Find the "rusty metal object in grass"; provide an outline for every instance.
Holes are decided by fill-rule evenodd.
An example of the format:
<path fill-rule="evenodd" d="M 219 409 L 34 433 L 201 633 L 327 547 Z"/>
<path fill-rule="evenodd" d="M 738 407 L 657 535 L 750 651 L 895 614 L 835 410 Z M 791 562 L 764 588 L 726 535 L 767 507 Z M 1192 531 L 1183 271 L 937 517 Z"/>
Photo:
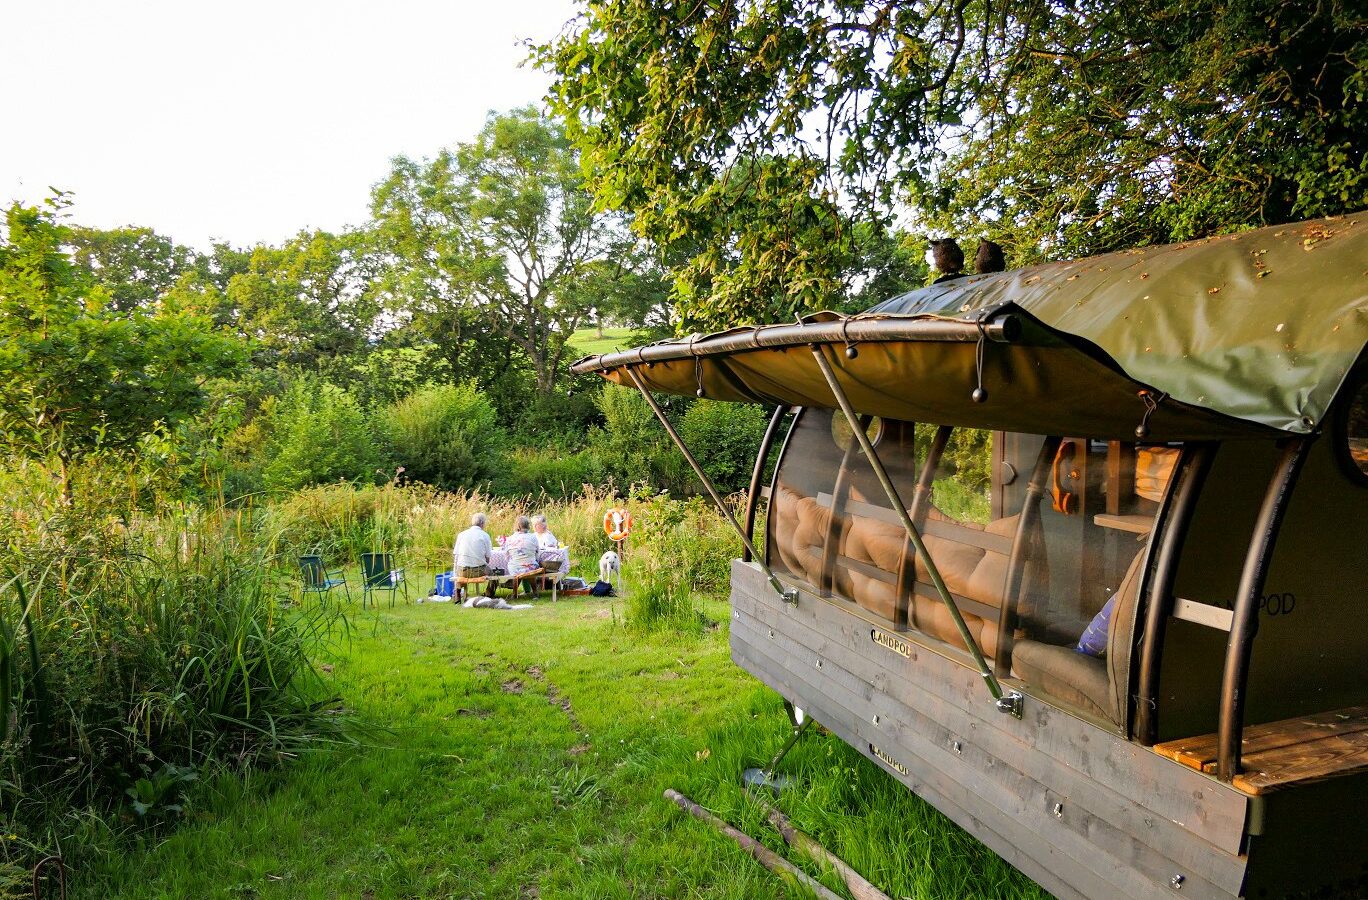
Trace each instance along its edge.
<path fill-rule="evenodd" d="M 676 804 L 693 816 L 711 825 L 734 840 L 741 848 L 772 872 L 789 877 L 806 887 L 822 900 L 840 900 L 839 896 L 756 840 L 736 829 L 683 795 L 672 789 L 665 789 L 663 796 Z"/>

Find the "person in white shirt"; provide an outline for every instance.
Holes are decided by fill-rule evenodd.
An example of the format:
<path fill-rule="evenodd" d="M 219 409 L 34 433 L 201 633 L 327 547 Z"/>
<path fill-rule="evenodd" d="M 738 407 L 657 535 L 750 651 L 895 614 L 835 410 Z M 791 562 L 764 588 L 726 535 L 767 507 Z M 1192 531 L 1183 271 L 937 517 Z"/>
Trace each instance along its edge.
<path fill-rule="evenodd" d="M 485 529 L 487 518 L 483 512 L 476 512 L 471 519 L 471 526 L 458 534 L 453 549 L 454 572 L 461 578 L 474 578 L 487 577 L 489 573 L 489 563 L 492 546 L 491 540 Z M 486 595 L 492 597 L 494 593 L 494 582 L 487 582 Z"/>
<path fill-rule="evenodd" d="M 539 514 L 531 517 L 532 528 L 537 540 L 539 550 L 556 549 L 560 546 L 555 535 L 549 531 L 545 515 Z"/>

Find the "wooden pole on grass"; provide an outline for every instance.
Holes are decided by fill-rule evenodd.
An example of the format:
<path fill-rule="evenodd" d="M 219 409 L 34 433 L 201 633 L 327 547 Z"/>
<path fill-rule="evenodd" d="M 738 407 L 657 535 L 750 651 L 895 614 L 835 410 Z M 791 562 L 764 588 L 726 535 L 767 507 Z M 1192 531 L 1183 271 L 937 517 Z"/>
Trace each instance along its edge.
<path fill-rule="evenodd" d="M 842 878 L 855 900 L 891 900 L 891 898 L 865 879 L 861 874 L 804 832 L 795 828 L 785 815 L 777 809 L 768 806 L 767 819 L 783 837 L 786 843 L 795 847 L 818 863 L 830 865 Z"/>
<path fill-rule="evenodd" d="M 711 825 L 733 839 L 745 851 L 772 872 L 791 877 L 812 891 L 823 900 L 840 900 L 839 896 L 811 877 L 754 839 L 734 828 L 673 789 L 666 789 L 663 796 L 695 817 Z"/>

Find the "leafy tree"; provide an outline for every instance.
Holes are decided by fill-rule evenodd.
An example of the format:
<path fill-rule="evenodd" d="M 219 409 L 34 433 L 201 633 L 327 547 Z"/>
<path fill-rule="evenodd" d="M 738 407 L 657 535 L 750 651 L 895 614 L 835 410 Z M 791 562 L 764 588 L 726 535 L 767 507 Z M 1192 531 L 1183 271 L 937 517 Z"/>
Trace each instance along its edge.
<path fill-rule="evenodd" d="M 85 270 L 91 279 L 107 291 L 111 308 L 121 312 L 151 307 L 174 286 L 182 274 L 192 269 L 197 261 L 195 252 L 148 228 L 131 226 L 109 230 L 74 226 L 67 232 L 75 264 Z"/>
<path fill-rule="evenodd" d="M 360 353 L 336 358 L 322 368 L 323 376 L 349 391 L 364 408 L 373 408 L 395 403 L 419 390 L 433 385 L 453 383 L 454 377 L 448 361 L 435 343 L 418 343 L 411 346 L 377 346 Z"/>
<path fill-rule="evenodd" d="M 924 225 L 965 237 L 992 236 L 1018 259 L 1074 256 L 1155 241 L 1166 241 L 1368 207 L 1368 20 L 1357 3 L 1335 0 L 1309 5 L 1288 0 L 1133 0 L 1045 4 L 1016 0 L 903 4 L 878 0 L 664 3 L 657 0 L 603 0 L 535 56 L 558 76 L 550 98 L 593 175 L 589 185 L 604 206 L 632 211 L 641 233 L 685 252 L 678 295 L 682 315 L 716 323 L 745 318 L 779 318 L 816 304 L 838 286 L 854 222 L 878 228 L 909 208 Z"/>
<path fill-rule="evenodd" d="M 387 287 L 401 314 L 412 315 L 471 310 L 521 351 L 532 366 L 540 393 L 553 391 L 569 337 L 592 306 L 581 285 L 595 261 L 612 260 L 630 241 L 617 217 L 595 213 L 583 185 L 579 161 L 560 125 L 529 108 L 490 117 L 477 139 L 424 162 L 398 157 L 388 178 L 374 189 L 373 210 L 379 237 L 392 263 Z"/>
<path fill-rule="evenodd" d="M 743 490 L 748 486 L 752 469 L 767 423 L 766 415 L 761 407 L 749 404 L 737 404 L 703 399 L 692 403 L 680 422 L 679 428 L 680 436 L 695 455 L 702 467 L 720 491 L 727 493 Z"/>
<path fill-rule="evenodd" d="M 169 292 L 181 304 L 200 311 L 251 340 L 258 365 L 316 368 L 321 361 L 363 350 L 377 325 L 379 305 L 373 291 L 375 261 L 364 233 L 352 232 L 336 235 L 323 231 L 303 232 L 278 247 L 260 245 L 249 250 L 235 250 L 221 243 Z"/>
<path fill-rule="evenodd" d="M 367 419 L 353 398 L 335 385 L 310 377 L 304 377 L 294 382 L 282 397 L 266 410 L 269 436 L 266 446 L 267 460 L 262 471 L 265 486 L 273 491 L 294 490 L 305 486 L 341 480 L 373 483 L 384 471 L 386 463 L 377 431 Z"/>
<path fill-rule="evenodd" d="M 4 239 L 0 246 L 0 397 L 0 437 L 10 450 L 42 460 L 56 459 L 66 501 L 71 499 L 71 463 L 96 451 L 127 452 L 155 430 L 169 431 L 196 413 L 206 401 L 205 382 L 233 373 L 244 360 L 240 343 L 214 331 L 207 321 L 163 303 L 153 310 L 136 307 L 123 313 L 112 308 L 106 291 L 94 285 L 63 249 L 71 237 L 58 218 L 68 201 L 59 193 L 43 209 L 13 204 L 7 211 Z"/>
<path fill-rule="evenodd" d="M 384 418 L 395 462 L 403 468 L 405 477 L 448 490 L 462 490 L 478 487 L 494 475 L 501 443 L 497 415 L 493 406 L 473 384 L 426 387 L 387 408 Z"/>

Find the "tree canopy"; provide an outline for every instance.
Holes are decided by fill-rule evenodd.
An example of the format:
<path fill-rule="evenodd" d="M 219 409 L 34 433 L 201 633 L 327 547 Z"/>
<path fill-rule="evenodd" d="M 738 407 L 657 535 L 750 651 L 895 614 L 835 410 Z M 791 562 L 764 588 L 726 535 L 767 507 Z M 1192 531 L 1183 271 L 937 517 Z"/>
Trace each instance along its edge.
<path fill-rule="evenodd" d="M 206 401 L 205 382 L 234 372 L 243 360 L 240 343 L 214 330 L 208 321 L 166 305 L 119 310 L 111 303 L 109 291 L 94 284 L 63 250 L 70 236 L 57 217 L 65 202 L 58 196 L 45 209 L 14 204 L 7 210 L 4 240 L 0 244 L 0 397 L 0 437 L 7 449 L 43 460 L 55 458 L 69 499 L 68 467 L 73 459 L 97 451 L 126 451 L 158 428 L 169 429 L 196 413 Z"/>
<path fill-rule="evenodd" d="M 604 207 L 631 211 L 640 232 L 687 255 L 677 270 L 681 313 L 712 325 L 786 316 L 818 304 L 840 285 L 858 223 L 878 231 L 907 212 L 923 228 L 964 237 L 987 236 L 1005 244 L 1015 261 L 1076 256 L 1363 208 L 1368 205 L 1368 23 L 1358 3 L 1330 0 L 1310 6 L 1290 0 L 1133 0 L 1044 4 L 1028 0 L 947 0 L 918 4 L 848 0 L 788 0 L 781 2 L 602 0 L 536 55 L 556 77 L 550 99 L 583 155 L 591 189 Z"/>
<path fill-rule="evenodd" d="M 560 125 L 530 108 L 491 116 L 477 138 L 424 162 L 398 157 L 388 178 L 375 188 L 373 204 L 377 236 L 392 261 L 390 289 L 403 304 L 429 315 L 469 308 L 525 353 L 534 370 L 537 388 L 544 394 L 553 390 L 568 338 L 594 307 L 595 295 L 583 283 L 612 275 L 600 264 L 630 250 L 632 239 L 618 215 L 596 213 L 583 186 L 579 161 Z"/>

